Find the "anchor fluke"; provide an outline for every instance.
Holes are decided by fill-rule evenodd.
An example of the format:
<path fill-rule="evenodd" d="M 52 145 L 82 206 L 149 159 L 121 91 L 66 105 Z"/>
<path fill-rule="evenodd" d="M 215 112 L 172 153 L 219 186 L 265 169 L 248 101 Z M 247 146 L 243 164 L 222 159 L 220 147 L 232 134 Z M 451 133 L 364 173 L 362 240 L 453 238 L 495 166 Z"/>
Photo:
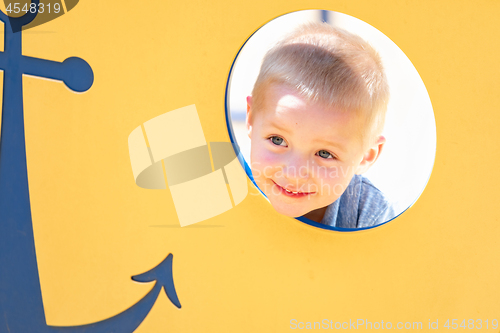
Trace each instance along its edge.
<path fill-rule="evenodd" d="M 47 326 L 44 330 L 40 328 L 37 332 L 44 333 L 130 333 L 136 330 L 149 313 L 161 291 L 164 288 L 169 299 L 179 308 L 181 307 L 174 287 L 172 273 L 172 263 L 173 255 L 169 254 L 160 264 L 148 272 L 132 277 L 133 280 L 139 282 L 151 282 L 156 281 L 154 287 L 144 297 L 131 307 L 123 312 L 102 321 L 80 326 L 68 326 L 64 327 L 58 326 Z"/>
<path fill-rule="evenodd" d="M 136 275 L 132 277 L 132 280 L 139 282 L 151 282 L 155 281 L 164 287 L 165 292 L 167 296 L 170 300 L 176 307 L 181 308 L 181 305 L 176 292 L 173 279 L 172 268 L 173 255 L 169 254 L 161 263 L 154 268 L 149 271 L 142 274 Z"/>

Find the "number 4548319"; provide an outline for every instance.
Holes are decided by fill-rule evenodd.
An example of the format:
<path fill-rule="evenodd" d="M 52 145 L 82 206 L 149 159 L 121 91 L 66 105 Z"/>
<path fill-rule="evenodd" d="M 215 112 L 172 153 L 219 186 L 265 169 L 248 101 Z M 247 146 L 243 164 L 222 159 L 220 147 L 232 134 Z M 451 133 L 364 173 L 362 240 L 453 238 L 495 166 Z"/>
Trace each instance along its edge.
<path fill-rule="evenodd" d="M 37 4 L 31 3 L 28 5 L 26 2 L 22 8 L 20 3 L 9 3 L 5 11 L 9 14 L 13 13 L 16 14 L 20 13 L 22 11 L 25 13 L 29 12 L 32 13 L 44 13 L 45 11 L 49 13 L 59 13 L 61 10 L 61 6 L 59 3 L 49 4 L 51 3 L 46 4 L 42 3 Z"/>
<path fill-rule="evenodd" d="M 459 319 L 451 319 L 451 324 L 449 319 L 445 321 L 444 327 L 450 329 L 456 329 L 460 328 L 465 329 L 480 329 L 484 328 L 488 329 L 491 328 L 496 329 L 500 326 L 497 319 L 490 320 L 492 321 L 477 319 L 478 320 L 470 319 L 466 320 L 465 318 L 459 325 Z"/>

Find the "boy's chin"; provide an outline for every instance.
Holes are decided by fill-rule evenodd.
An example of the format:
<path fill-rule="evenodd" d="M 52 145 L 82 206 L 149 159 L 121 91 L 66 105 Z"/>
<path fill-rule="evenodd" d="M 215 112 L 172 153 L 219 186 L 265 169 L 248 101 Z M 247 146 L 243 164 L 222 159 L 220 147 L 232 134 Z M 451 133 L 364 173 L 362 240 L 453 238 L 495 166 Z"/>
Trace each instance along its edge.
<path fill-rule="evenodd" d="M 289 206 L 278 205 L 274 204 L 273 205 L 271 201 L 272 207 L 279 213 L 286 216 L 293 218 L 301 217 L 309 212 L 309 210 L 297 209 L 297 207 L 290 208 Z"/>
<path fill-rule="evenodd" d="M 297 207 L 297 205 L 286 205 L 272 204 L 273 208 L 279 213 L 292 218 L 305 217 L 313 221 L 317 222 L 321 221 L 326 211 L 327 206 L 314 209 L 309 208 L 311 207 Z"/>

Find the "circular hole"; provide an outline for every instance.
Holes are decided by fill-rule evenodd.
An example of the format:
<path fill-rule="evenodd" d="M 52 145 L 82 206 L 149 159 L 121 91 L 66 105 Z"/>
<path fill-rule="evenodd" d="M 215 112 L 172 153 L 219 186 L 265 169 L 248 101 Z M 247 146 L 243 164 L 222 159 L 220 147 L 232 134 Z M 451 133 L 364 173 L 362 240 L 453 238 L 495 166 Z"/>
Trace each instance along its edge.
<path fill-rule="evenodd" d="M 436 147 L 436 127 L 431 103 L 426 89 L 417 71 L 405 54 L 385 35 L 370 25 L 356 18 L 337 12 L 318 10 L 306 10 L 283 15 L 263 25 L 243 44 L 234 61 L 229 75 L 226 92 L 226 115 L 229 134 L 242 164 L 251 180 L 256 184 L 252 171 L 262 171 L 264 166 L 252 168 L 251 151 L 254 145 L 254 158 L 260 163 L 265 160 L 271 161 L 269 167 L 270 175 L 264 175 L 268 182 L 277 182 L 278 187 L 289 189 L 302 189 L 306 197 L 312 192 L 317 197 L 323 196 L 323 191 L 309 192 L 298 187 L 283 175 L 293 159 L 296 166 L 312 162 L 305 166 L 309 174 L 300 182 L 314 184 L 318 179 L 310 180 L 310 169 L 318 155 L 309 159 L 305 154 L 315 149 L 309 141 L 316 135 L 310 133 L 310 126 L 315 125 L 313 120 L 290 114 L 281 122 L 283 129 L 270 130 L 272 134 L 280 138 L 270 138 L 264 143 L 276 145 L 271 147 L 273 155 L 260 158 L 256 148 L 263 143 L 249 138 L 247 126 L 247 96 L 251 96 L 265 53 L 298 27 L 311 22 L 323 22 L 361 37 L 377 51 L 381 58 L 390 92 L 382 135 L 386 140 L 377 159 L 362 176 L 352 176 L 351 185 L 356 181 L 359 186 L 354 195 L 343 188 L 339 198 L 317 210 L 325 214 L 319 222 L 305 216 L 315 216 L 298 209 L 292 212 L 292 206 L 301 206 L 304 198 L 294 196 L 280 188 L 281 192 L 275 195 L 283 195 L 289 206 L 278 207 L 278 202 L 268 199 L 276 210 L 289 216 L 293 216 L 306 223 L 320 228 L 344 231 L 366 229 L 386 223 L 407 210 L 420 196 L 429 179 L 434 162 Z M 314 103 L 289 91 L 279 93 L 280 88 L 268 86 L 263 94 L 275 102 L 261 107 L 265 111 L 257 114 L 274 114 L 286 96 L 296 97 L 311 109 L 311 105 L 321 107 L 321 103 Z M 383 194 L 392 211 L 385 210 L 382 199 L 369 197 L 375 192 Z M 317 123 L 323 134 L 326 118 L 330 121 L 343 121 L 325 114 L 325 121 Z M 337 175 L 329 173 L 326 183 L 331 182 L 341 172 L 346 170 L 336 166 Z M 273 194 L 267 189 L 259 188 L 266 197 Z M 275 173 L 279 163 L 282 173 L 277 177 Z M 325 165 L 326 170 L 333 170 L 334 164 Z M 385 217 L 367 219 L 370 214 Z M 345 145 L 349 154 L 354 146 Z M 305 203 L 305 210 L 316 206 Z M 279 118 L 265 117 L 265 122 L 270 119 L 279 120 Z M 291 134 L 290 146 L 286 139 Z M 333 132 L 340 129 L 332 125 Z M 321 151 L 322 157 L 330 156 Z M 266 186 L 264 180 L 259 187 Z M 258 132 L 265 134 L 268 129 Z M 318 116 L 312 113 L 311 119 Z M 318 146 L 318 152 L 324 148 Z M 317 201 L 320 205 L 326 201 Z M 351 175 L 346 171 L 346 178 Z M 276 187 L 271 183 L 271 190 Z"/>

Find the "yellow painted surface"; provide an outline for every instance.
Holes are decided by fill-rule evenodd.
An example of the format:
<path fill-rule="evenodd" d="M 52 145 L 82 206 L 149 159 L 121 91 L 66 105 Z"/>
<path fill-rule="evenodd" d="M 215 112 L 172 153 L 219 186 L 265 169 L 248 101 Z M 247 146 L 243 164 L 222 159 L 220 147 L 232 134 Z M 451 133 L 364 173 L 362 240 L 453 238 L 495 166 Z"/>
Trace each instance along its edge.
<path fill-rule="evenodd" d="M 236 205 L 243 201 L 247 196 L 248 192 L 248 188 L 247 184 L 243 180 L 242 175 L 245 175 L 245 173 L 239 162 L 237 158 L 236 158 L 224 168 L 228 180 L 232 195 L 234 201 Z"/>
<path fill-rule="evenodd" d="M 95 80 L 91 90 L 81 94 L 72 93 L 63 83 L 30 77 L 24 78 L 24 94 L 28 168 L 36 248 L 46 317 L 49 325 L 79 325 L 105 319 L 130 307 L 148 292 L 152 286 L 133 282 L 129 277 L 150 270 L 172 252 L 174 280 L 182 309 L 175 308 L 163 293 L 137 332 L 289 332 L 291 319 L 306 321 L 364 319 L 369 321 L 422 322 L 426 331 L 429 319 L 442 323 L 447 319 L 500 319 L 500 222 L 498 210 L 500 102 L 498 71 L 500 2 L 492 1 L 343 1 L 309 0 L 181 2 L 155 0 L 146 2 L 82 1 L 67 14 L 23 33 L 24 55 L 60 61 L 74 55 L 85 59 L 93 68 Z M 320 230 L 276 213 L 253 186 L 245 200 L 227 212 L 186 228 L 180 228 L 170 190 L 147 190 L 136 186 L 129 157 L 128 135 L 141 124 L 168 111 L 196 104 L 206 142 L 229 141 L 224 112 L 224 94 L 231 63 L 244 41 L 263 24 L 277 16 L 293 11 L 314 8 L 333 10 L 354 16 L 374 26 L 394 41 L 412 61 L 426 85 L 435 112 L 438 143 L 434 169 L 426 189 L 414 206 L 395 220 L 379 228 L 351 233 Z"/>
<path fill-rule="evenodd" d="M 190 105 L 176 110 L 170 111 L 147 121 L 144 125 L 149 144 L 151 148 L 153 157 L 155 162 L 165 158 L 190 149 L 206 145 L 206 143 L 195 105 Z"/>
<path fill-rule="evenodd" d="M 232 208 L 230 196 L 221 170 L 218 170 L 207 175 L 177 185 L 169 186 L 181 226 L 184 226 L 203 221 L 220 214 Z"/>

